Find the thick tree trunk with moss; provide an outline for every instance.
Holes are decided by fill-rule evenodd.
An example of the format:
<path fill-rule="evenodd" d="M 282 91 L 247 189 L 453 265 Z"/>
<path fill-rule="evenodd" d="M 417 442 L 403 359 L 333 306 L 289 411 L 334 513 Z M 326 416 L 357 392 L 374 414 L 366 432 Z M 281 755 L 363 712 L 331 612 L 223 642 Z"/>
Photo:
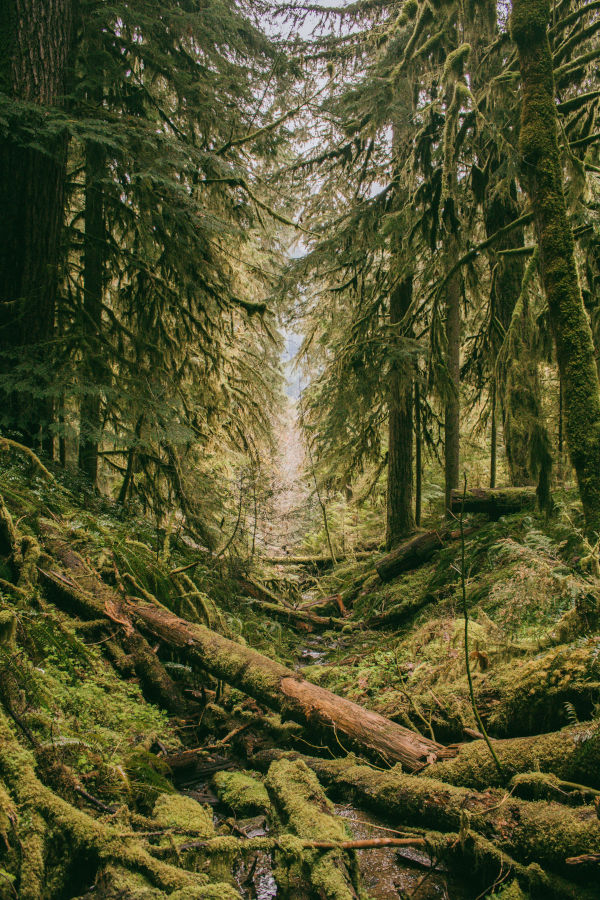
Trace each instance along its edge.
<path fill-rule="evenodd" d="M 79 467 L 95 486 L 97 482 L 99 457 L 98 453 L 101 434 L 101 401 L 100 390 L 104 369 L 101 358 L 102 346 L 102 311 L 104 288 L 104 257 L 105 253 L 104 194 L 103 180 L 105 176 L 106 156 L 103 146 L 95 141 L 87 141 L 85 151 L 84 275 L 83 320 L 83 335 L 82 396 L 80 414 Z M 97 76 L 102 72 L 98 41 L 94 40 L 88 46 L 87 63 Z M 102 106 L 103 96 L 102 87 L 99 82 L 88 101 L 97 108 Z"/>
<path fill-rule="evenodd" d="M 530 196 L 538 238 L 541 275 L 548 302 L 549 314 L 563 387 L 567 438 L 570 455 L 577 477 L 588 532 L 593 535 L 600 533 L 600 388 L 590 325 L 583 304 L 574 255 L 574 243 L 564 197 L 562 169 L 557 137 L 557 120 L 552 57 L 547 34 L 550 11 L 549 0 L 513 0 L 511 22 L 512 35 L 518 47 L 522 80 L 522 108 L 520 142 L 524 181 Z"/>
<path fill-rule="evenodd" d="M 0 377 L 4 383 L 2 427 L 17 433 L 29 447 L 41 441 L 50 449 L 49 427 L 53 419 L 51 345 L 53 339 L 66 168 L 66 137 L 55 132 L 50 136 L 37 138 L 35 147 L 28 146 L 28 135 L 11 132 L 0 137 L 0 219 L 2 226 L 0 245 Z M 0 6 L 0 88 L 12 101 L 60 108 L 65 91 L 67 63 L 70 49 L 72 12 L 72 0 L 6 0 Z"/>
<path fill-rule="evenodd" d="M 452 489 L 458 488 L 460 469 L 460 342 L 461 320 L 460 306 L 462 289 L 460 275 L 458 272 L 451 276 L 446 287 L 446 363 L 448 378 L 447 394 L 445 402 L 444 419 L 445 499 L 446 515 L 450 515 Z M 446 255 L 447 259 L 447 268 L 451 267 L 458 255 L 458 242 L 455 236 L 450 234 L 447 239 Z"/>
<path fill-rule="evenodd" d="M 388 549 L 395 547 L 399 540 L 414 530 L 415 524 L 412 505 L 413 493 L 413 378 L 409 376 L 396 361 L 390 373 L 389 400 L 387 507 L 387 519 L 386 542 Z M 408 311 L 412 300 L 412 276 L 401 281 L 390 297 L 390 324 L 394 330 L 393 340 L 398 342 L 401 336 L 396 332 Z"/>

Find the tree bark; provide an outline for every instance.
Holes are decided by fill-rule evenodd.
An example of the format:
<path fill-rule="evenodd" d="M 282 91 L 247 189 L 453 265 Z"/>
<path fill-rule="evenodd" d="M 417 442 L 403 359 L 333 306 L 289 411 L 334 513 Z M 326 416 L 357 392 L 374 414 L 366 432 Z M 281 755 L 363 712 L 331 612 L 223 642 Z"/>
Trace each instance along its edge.
<path fill-rule="evenodd" d="M 446 287 L 446 364 L 449 382 L 445 403 L 444 419 L 445 427 L 444 457 L 445 461 L 445 502 L 446 516 L 450 515 L 452 490 L 458 488 L 460 469 L 460 341 L 461 321 L 460 306 L 462 289 L 460 274 L 457 272 L 450 278 Z M 446 256 L 448 261 L 447 268 L 451 267 L 458 255 L 458 240 L 451 233 L 447 238 Z"/>
<path fill-rule="evenodd" d="M 387 506 L 387 520 L 386 543 L 388 550 L 396 545 L 400 539 L 414 530 L 414 518 L 412 506 L 413 492 L 413 386 L 414 379 L 395 361 L 390 372 L 389 398 Z M 412 299 L 412 275 L 403 280 L 391 294 L 390 301 L 390 324 L 394 330 L 393 341 L 398 345 L 401 337 L 397 330 L 409 309 Z"/>
<path fill-rule="evenodd" d="M 564 392 L 564 407 L 568 447 L 577 478 L 588 533 L 593 537 L 600 533 L 600 390 L 591 329 L 583 303 L 574 254 L 574 242 L 565 204 L 560 153 L 558 143 L 552 56 L 547 35 L 550 11 L 549 0 L 513 0 L 511 22 L 512 36 L 518 47 L 522 81 L 522 104 L 520 146 L 524 181 L 530 197 L 538 239 L 542 282 L 547 296 L 550 320 Z"/>
<path fill-rule="evenodd" d="M 99 456 L 98 452 L 101 433 L 101 403 L 100 388 L 103 374 L 101 334 L 102 328 L 102 311 L 104 288 L 105 227 L 104 216 L 104 193 L 103 182 L 106 166 L 106 154 L 103 146 L 95 141 L 87 141 L 85 149 L 85 175 L 83 319 L 83 335 L 82 396 L 80 414 L 79 467 L 93 484 L 97 485 Z M 99 79 L 102 72 L 101 57 L 99 53 L 98 39 L 95 34 L 88 44 L 88 64 L 92 73 L 91 77 Z M 98 81 L 87 100 L 99 110 L 103 101 L 102 81 Z"/>
<path fill-rule="evenodd" d="M 44 121 L 40 116 L 40 133 L 36 135 L 34 148 L 31 138 L 14 131 L 0 139 L 0 217 L 2 236 L 0 243 L 0 379 L 5 382 L 4 427 L 20 435 L 24 444 L 50 446 L 49 428 L 53 419 L 51 354 L 57 292 L 61 226 L 63 217 L 67 141 L 65 135 L 49 136 L 43 133 Z M 0 8 L 0 32 L 2 36 L 2 53 L 0 57 L 0 87 L 12 101 L 57 108 L 63 104 L 72 27 L 72 0 L 6 0 Z"/>

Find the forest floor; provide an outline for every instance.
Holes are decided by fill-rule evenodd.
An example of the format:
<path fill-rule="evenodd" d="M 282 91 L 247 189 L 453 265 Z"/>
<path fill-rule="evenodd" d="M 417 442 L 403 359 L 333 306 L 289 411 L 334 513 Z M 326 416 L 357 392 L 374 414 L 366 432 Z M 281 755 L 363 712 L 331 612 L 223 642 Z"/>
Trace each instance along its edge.
<path fill-rule="evenodd" d="M 551 519 L 528 510 L 493 522 L 472 516 L 462 569 L 460 541 L 450 541 L 422 565 L 384 584 L 374 568 L 380 553 L 345 560 L 332 568 L 213 558 L 86 490 L 65 475 L 50 478 L 29 461 L 5 452 L 0 477 L 0 885 L 0 898 L 175 898 L 330 898 L 336 900 L 406 898 L 556 897 L 597 898 L 600 851 L 600 649 L 598 560 L 579 532 L 577 503 L 565 493 Z M 366 731 L 335 717 L 345 701 L 358 722 L 374 711 L 434 750 L 422 765 L 410 766 L 375 750 Z M 498 768 L 479 732 L 466 679 L 462 574 L 469 616 L 468 650 L 477 705 L 498 759 Z M 307 709 L 279 695 L 290 681 L 305 692 Z"/>

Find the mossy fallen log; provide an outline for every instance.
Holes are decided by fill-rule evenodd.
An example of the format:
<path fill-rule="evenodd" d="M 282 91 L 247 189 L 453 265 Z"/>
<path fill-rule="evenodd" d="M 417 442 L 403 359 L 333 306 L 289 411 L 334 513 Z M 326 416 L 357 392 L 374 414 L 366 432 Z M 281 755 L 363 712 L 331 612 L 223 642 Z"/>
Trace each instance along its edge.
<path fill-rule="evenodd" d="M 324 793 L 314 772 L 299 760 L 282 759 L 272 763 L 265 782 L 271 801 L 284 825 L 303 841 L 323 841 L 342 842 L 349 839 L 344 823 L 334 816 L 333 806 Z M 324 900 L 357 900 L 359 894 L 358 869 L 354 855 L 348 856 L 336 848 L 320 853 L 315 850 L 307 850 L 305 845 L 305 850 L 290 863 L 285 861 L 285 853 L 280 855 L 278 868 L 275 873 L 279 884 L 284 890 L 284 896 L 295 899 L 313 896 L 313 891 Z"/>
<path fill-rule="evenodd" d="M 257 600 L 251 602 L 259 605 L 262 610 L 277 619 L 292 625 L 298 625 L 307 630 L 324 631 L 322 630 L 356 627 L 356 623 L 348 622 L 338 617 L 330 616 L 323 616 L 310 611 Z"/>
<path fill-rule="evenodd" d="M 427 563 L 446 543 L 460 539 L 460 531 L 447 527 L 436 530 L 420 533 L 396 547 L 387 554 L 376 561 L 375 567 L 381 581 L 388 582 L 404 572 L 412 570 Z M 476 530 L 475 528 L 465 528 L 465 536 Z"/>
<path fill-rule="evenodd" d="M 244 645 L 228 639 L 200 624 L 181 619 L 164 607 L 123 596 L 102 582 L 78 554 L 53 532 L 45 540 L 46 549 L 62 563 L 63 571 L 43 569 L 42 574 L 49 589 L 54 588 L 55 601 L 80 609 L 87 618 L 97 618 L 104 613 L 127 634 L 143 629 L 178 651 L 179 655 L 194 665 L 235 687 L 286 717 L 307 725 L 339 746 L 342 742 L 379 761 L 400 762 L 412 772 L 437 759 L 453 755 L 453 751 L 325 689 L 306 681 L 295 672 Z"/>
<path fill-rule="evenodd" d="M 316 569 L 320 571 L 332 567 L 333 563 L 331 556 L 315 555 L 301 555 L 293 556 L 273 556 L 264 558 L 264 562 L 274 565 L 285 566 L 296 566 Z M 339 563 L 349 559 L 358 560 L 371 558 L 372 554 L 371 550 L 361 550 L 351 554 L 343 554 L 336 558 L 336 562 Z"/>
<path fill-rule="evenodd" d="M 531 772 L 537 769 L 542 773 L 550 773 L 563 780 L 577 783 L 600 790 L 600 720 L 570 726 L 560 731 L 539 735 L 494 741 L 494 749 L 500 761 L 505 777 L 509 778 L 519 773 Z M 457 756 L 452 759 L 441 761 L 425 769 L 427 775 L 455 785 L 481 789 L 502 784 L 498 770 L 484 742 L 480 740 L 462 746 Z"/>
<path fill-rule="evenodd" d="M 293 752 L 261 751 L 252 762 L 259 766 L 266 766 L 275 759 L 301 759 L 316 773 L 323 785 L 333 787 L 337 795 L 353 797 L 358 804 L 366 806 L 402 825 L 459 832 L 468 822 L 468 827 L 523 864 L 537 863 L 546 868 L 565 874 L 567 857 L 597 852 L 600 847 L 600 821 L 592 807 L 570 808 L 551 802 L 535 802 L 515 799 L 503 790 L 473 791 L 451 785 L 430 777 L 416 777 L 393 770 L 385 772 L 373 769 L 350 758 L 342 760 L 327 760 L 308 757 Z"/>
<path fill-rule="evenodd" d="M 398 546 L 375 563 L 375 567 L 380 579 L 384 582 L 390 581 L 401 573 L 418 567 L 429 561 L 437 550 L 442 547 L 450 534 L 450 529 L 443 529 L 439 531 L 431 531 L 419 534 Z"/>
<path fill-rule="evenodd" d="M 59 605 L 71 612 L 92 620 L 104 618 L 112 625 L 121 626 L 120 643 L 130 658 L 145 695 L 150 702 L 157 703 L 173 715 L 183 716 L 186 711 L 186 703 L 178 687 L 168 674 L 145 638 L 141 635 L 119 614 L 120 596 L 117 592 L 103 582 L 97 574 L 77 552 L 60 536 L 52 523 L 42 523 L 42 531 L 48 558 L 39 565 L 40 579 L 50 597 L 58 601 Z M 63 571 L 57 570 L 55 563 L 57 559 L 61 564 Z"/>
<path fill-rule="evenodd" d="M 118 828 L 93 818 L 61 798 L 39 780 L 35 771 L 35 760 L 32 754 L 21 746 L 13 733 L 6 717 L 0 708 L 0 781 L 4 783 L 12 799 L 16 838 L 19 844 L 20 866 L 17 876 L 17 894 L 21 900 L 40 900 L 47 895 L 46 886 L 51 877 L 45 866 L 52 866 L 53 852 L 61 839 L 69 849 L 70 868 L 63 876 L 77 880 L 85 869 L 87 879 L 91 879 L 96 871 L 112 865 L 136 875 L 163 892 L 163 896 L 173 896 L 177 891 L 192 890 L 194 898 L 232 897 L 233 893 L 215 893 L 220 888 L 229 890 L 227 885 L 209 885 L 206 876 L 189 872 L 154 858 L 136 837 L 124 837 Z M 61 888 L 54 880 L 55 889 Z M 53 878 L 60 877 L 53 871 Z"/>
<path fill-rule="evenodd" d="M 534 507 L 537 501 L 536 491 L 535 487 L 511 487 L 500 489 L 475 489 L 469 490 L 465 493 L 461 490 L 453 490 L 451 498 L 451 512 L 458 517 L 463 509 L 465 513 L 486 514 L 491 520 L 496 520 L 502 516 L 519 512 L 524 509 Z"/>

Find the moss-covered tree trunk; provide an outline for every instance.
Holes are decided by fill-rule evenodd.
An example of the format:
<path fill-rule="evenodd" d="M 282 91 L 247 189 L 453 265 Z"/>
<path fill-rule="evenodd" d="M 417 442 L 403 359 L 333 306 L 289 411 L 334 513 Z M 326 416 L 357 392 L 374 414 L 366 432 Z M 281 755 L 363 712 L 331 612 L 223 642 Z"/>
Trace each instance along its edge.
<path fill-rule="evenodd" d="M 524 179 L 531 201 L 538 238 L 541 275 L 548 301 L 550 321 L 555 341 L 557 358 L 564 390 L 564 406 L 569 453 L 576 472 L 588 532 L 600 534 L 600 390 L 591 329 L 584 307 L 575 263 L 573 234 L 567 217 L 557 133 L 552 57 L 547 34 L 550 10 L 549 0 L 512 0 L 511 32 L 518 47 L 522 80 L 522 105 L 520 146 Z"/>

